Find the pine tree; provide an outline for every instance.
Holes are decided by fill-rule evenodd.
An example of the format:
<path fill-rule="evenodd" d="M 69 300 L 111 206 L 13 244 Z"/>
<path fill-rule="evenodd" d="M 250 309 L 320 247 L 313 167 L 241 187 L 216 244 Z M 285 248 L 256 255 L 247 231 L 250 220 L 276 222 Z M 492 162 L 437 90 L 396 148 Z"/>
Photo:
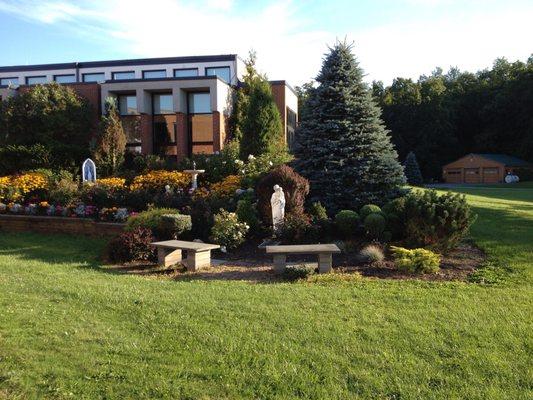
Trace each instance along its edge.
<path fill-rule="evenodd" d="M 115 174 L 123 162 L 126 144 L 127 141 L 119 115 L 116 102 L 113 98 L 107 98 L 105 106 L 106 108 L 106 115 L 102 116 L 100 127 L 100 133 L 95 153 L 95 160 L 101 164 L 101 168 L 109 174 Z"/>
<path fill-rule="evenodd" d="M 240 141 L 240 156 L 243 160 L 250 155 L 259 156 L 263 154 L 279 152 L 285 150 L 285 141 L 280 113 L 275 103 L 270 84 L 265 76 L 258 73 L 255 66 L 256 56 L 252 50 L 246 63 L 246 73 L 243 78 L 243 84 L 236 96 L 233 115 L 230 123 L 233 136 Z"/>
<path fill-rule="evenodd" d="M 311 201 L 321 201 L 331 213 L 343 209 L 356 209 L 367 203 L 382 204 L 397 194 L 400 186 L 405 183 L 405 176 L 387 131 L 381 119 L 381 111 L 373 100 L 369 89 L 363 81 L 363 72 L 351 51 L 351 45 L 339 41 L 325 57 L 322 68 L 317 78 L 318 87 L 311 92 L 308 101 L 309 112 L 306 120 L 302 121 L 297 136 L 296 169 L 311 182 Z"/>
<path fill-rule="evenodd" d="M 423 178 L 415 155 L 412 151 L 408 153 L 404 162 L 404 167 L 405 175 L 409 184 L 415 186 L 423 186 Z"/>

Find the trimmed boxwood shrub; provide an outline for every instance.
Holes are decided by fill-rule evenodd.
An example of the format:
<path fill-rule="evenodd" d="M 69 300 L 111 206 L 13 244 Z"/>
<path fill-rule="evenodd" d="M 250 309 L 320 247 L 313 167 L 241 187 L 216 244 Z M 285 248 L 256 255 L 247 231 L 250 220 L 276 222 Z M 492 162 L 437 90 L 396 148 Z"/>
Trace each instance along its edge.
<path fill-rule="evenodd" d="M 364 220 L 364 226 L 366 234 L 371 238 L 377 239 L 382 237 L 386 227 L 386 221 L 383 215 L 376 213 L 368 214 Z"/>
<path fill-rule="evenodd" d="M 381 213 L 382 211 L 380 207 L 376 205 L 372 204 L 367 204 L 361 208 L 359 212 L 360 218 L 364 221 L 368 215 L 372 214 L 373 213 Z"/>
<path fill-rule="evenodd" d="M 186 232 L 191 230 L 192 227 L 191 216 L 187 215 L 175 214 L 163 214 L 161 218 L 160 222 L 156 229 L 157 231 L 157 236 L 162 239 L 176 239 Z"/>
<path fill-rule="evenodd" d="M 258 211 L 263 222 L 268 225 L 272 225 L 272 217 L 270 200 L 273 192 L 273 188 L 276 184 L 282 187 L 284 192 L 286 201 L 285 210 L 285 214 L 294 213 L 300 214 L 304 212 L 304 205 L 305 199 L 309 191 L 309 182 L 290 167 L 286 165 L 282 165 L 277 167 L 264 176 L 257 184 L 256 188 L 256 192 L 258 200 Z"/>
<path fill-rule="evenodd" d="M 349 210 L 342 210 L 336 214 L 335 219 L 335 224 L 337 228 L 344 237 L 348 237 L 354 235 L 358 227 L 359 223 L 359 215 L 355 211 Z"/>

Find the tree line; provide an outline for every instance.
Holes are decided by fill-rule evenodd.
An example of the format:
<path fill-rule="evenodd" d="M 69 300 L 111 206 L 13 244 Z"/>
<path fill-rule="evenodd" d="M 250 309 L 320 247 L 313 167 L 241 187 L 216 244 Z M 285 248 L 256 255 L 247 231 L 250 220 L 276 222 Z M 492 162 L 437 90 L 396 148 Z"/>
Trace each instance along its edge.
<path fill-rule="evenodd" d="M 533 55 L 526 62 L 518 61 L 512 63 L 503 58 L 496 59 L 492 67 L 473 73 L 452 68 L 446 73 L 439 67 L 430 76 L 422 75 L 417 81 L 407 78 L 396 78 L 389 87 L 379 81 L 374 81 L 371 88 L 374 99 L 382 110 L 382 117 L 402 161 L 411 150 L 416 156 L 425 180 L 440 179 L 443 165 L 468 153 L 504 153 L 533 162 Z M 308 83 L 298 88 L 302 119 L 306 118 L 306 101 L 313 86 Z"/>

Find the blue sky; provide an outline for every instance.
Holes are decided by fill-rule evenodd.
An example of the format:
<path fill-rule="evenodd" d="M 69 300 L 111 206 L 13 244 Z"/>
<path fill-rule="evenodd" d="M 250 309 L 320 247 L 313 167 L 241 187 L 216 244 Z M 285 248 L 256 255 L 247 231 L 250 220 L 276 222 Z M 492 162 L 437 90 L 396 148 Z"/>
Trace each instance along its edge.
<path fill-rule="evenodd" d="M 504 56 L 513 61 L 517 59 L 525 60 L 533 51 L 533 0 L 496 0 L 333 0 L 285 1 L 209 0 L 186 1 L 174 0 L 101 0 L 97 1 L 71 0 L 0 0 L 0 65 L 9 65 L 147 57 L 237 53 L 245 57 L 250 48 L 257 50 L 259 67 L 273 79 L 286 79 L 297 85 L 315 77 L 328 46 L 338 38 L 354 41 L 354 50 L 367 74 L 367 80 L 379 79 L 389 83 L 397 76 L 417 78 L 421 74 L 429 74 L 437 65 L 445 69 L 455 66 L 463 70 L 476 70 L 490 66 L 495 58 Z"/>

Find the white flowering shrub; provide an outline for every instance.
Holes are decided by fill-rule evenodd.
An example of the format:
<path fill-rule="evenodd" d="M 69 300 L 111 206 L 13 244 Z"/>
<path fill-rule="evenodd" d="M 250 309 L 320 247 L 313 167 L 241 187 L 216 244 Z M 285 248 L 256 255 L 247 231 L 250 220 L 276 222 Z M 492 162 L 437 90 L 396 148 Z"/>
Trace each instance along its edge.
<path fill-rule="evenodd" d="M 214 217 L 214 224 L 211 231 L 210 240 L 228 249 L 233 249 L 244 243 L 246 235 L 249 230 L 249 226 L 245 223 L 239 221 L 237 215 L 222 209 Z"/>

